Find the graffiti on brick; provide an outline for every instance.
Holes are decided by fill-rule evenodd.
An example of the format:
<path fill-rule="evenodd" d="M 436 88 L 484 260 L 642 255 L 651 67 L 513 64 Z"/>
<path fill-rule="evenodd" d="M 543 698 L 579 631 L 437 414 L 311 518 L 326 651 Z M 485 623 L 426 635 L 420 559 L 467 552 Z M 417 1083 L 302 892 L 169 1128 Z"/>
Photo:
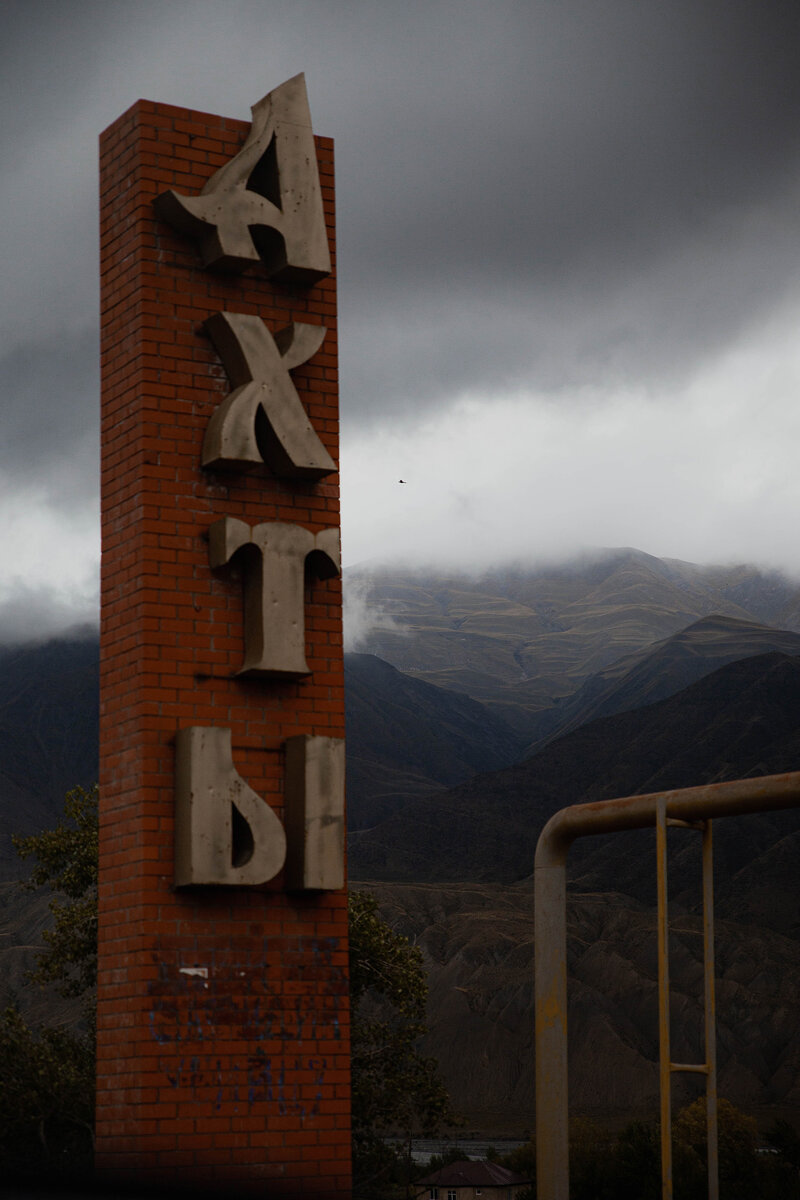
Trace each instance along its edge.
<path fill-rule="evenodd" d="M 170 1087 L 198 1101 L 211 1101 L 218 1110 L 224 1103 L 247 1108 L 262 1102 L 274 1103 L 280 1115 L 313 1116 L 318 1112 L 331 1059 L 315 1050 L 319 1042 L 340 1040 L 339 1014 L 347 993 L 346 971 L 331 960 L 340 947 L 340 939 L 265 939 L 263 962 L 237 961 L 187 969 L 160 961 L 157 976 L 148 985 L 150 1035 L 158 1047 L 158 1067 Z M 278 963 L 291 977 L 292 989 L 287 992 L 286 978 L 270 979 L 265 963 Z M 224 1060 L 219 1056 L 219 1045 L 226 1042 L 232 1050 Z M 310 1050 L 301 1051 L 305 1041 Z"/>

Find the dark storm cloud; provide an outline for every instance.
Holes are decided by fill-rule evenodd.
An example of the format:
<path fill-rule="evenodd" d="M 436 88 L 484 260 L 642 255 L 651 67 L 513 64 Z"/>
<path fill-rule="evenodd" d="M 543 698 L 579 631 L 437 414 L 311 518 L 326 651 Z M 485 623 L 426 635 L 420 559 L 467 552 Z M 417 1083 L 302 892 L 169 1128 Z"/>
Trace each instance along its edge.
<path fill-rule="evenodd" d="M 0 476 L 5 488 L 25 488 L 33 482 L 57 509 L 80 507 L 96 497 L 98 453 L 98 369 L 97 338 L 95 333 L 81 337 L 49 338 L 44 346 L 21 345 L 0 357 L 0 407 L 3 435 L 0 439 Z"/>
<path fill-rule="evenodd" d="M 11 2 L 5 4 L 0 97 L 11 119 L 3 124 L 4 321 L 10 330 L 0 353 L 14 355 L 2 378 L 17 453 L 28 445 L 45 472 L 85 446 L 87 388 L 94 385 L 94 350 L 87 332 L 97 322 L 95 140 L 99 131 L 140 96 L 243 117 L 259 95 L 299 69 L 306 71 L 316 130 L 337 140 L 343 427 L 433 410 L 467 389 L 479 394 L 523 387 L 560 393 L 587 383 L 605 388 L 676 380 L 741 336 L 796 284 L 800 257 L 797 216 L 800 193 L 800 5 L 769 0 L 631 0 L 409 1 L 383 5 L 354 0 L 239 1 L 222 8 L 204 0 Z M 55 446 L 49 455 L 40 448 L 50 424 Z M 4 466 L 13 471 L 16 457 L 6 448 Z"/>
<path fill-rule="evenodd" d="M 344 377 L 353 381 L 352 411 L 382 414 L 384 402 L 426 406 L 460 387 L 487 388 L 514 381 L 548 389 L 581 382 L 606 383 L 691 369 L 697 359 L 737 335 L 797 277 L 797 178 L 800 164 L 800 7 L 786 4 L 635 4 L 500 6 L 507 21 L 487 19 L 471 31 L 471 44 L 423 38 L 405 98 L 394 73 L 370 98 L 375 120 L 355 143 L 338 137 Z M 410 21 L 406 38 L 394 42 L 399 62 L 415 61 L 411 40 L 418 31 Z M 414 76 L 427 78 L 429 87 L 415 92 Z"/>

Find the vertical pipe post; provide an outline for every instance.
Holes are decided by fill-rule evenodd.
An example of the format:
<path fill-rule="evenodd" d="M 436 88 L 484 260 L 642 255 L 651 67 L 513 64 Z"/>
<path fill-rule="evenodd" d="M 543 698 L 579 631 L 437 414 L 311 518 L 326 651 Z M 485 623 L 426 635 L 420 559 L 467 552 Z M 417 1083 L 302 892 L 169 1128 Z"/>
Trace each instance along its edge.
<path fill-rule="evenodd" d="M 662 797 L 657 803 L 656 822 L 657 891 L 657 935 L 658 957 L 660 1100 L 660 1129 L 662 1176 L 662 1200 L 672 1200 L 673 1190 L 672 1169 L 671 1122 L 671 1060 L 670 1037 L 670 995 L 668 949 L 669 925 L 668 916 L 667 869 L 667 835 L 666 802 Z"/>
<path fill-rule="evenodd" d="M 709 1200 L 718 1200 L 719 1191 L 718 1172 L 718 1133 L 715 1004 L 714 910 L 712 820 L 704 821 L 702 839 L 703 919 L 704 939 L 704 993 L 707 1090 L 706 1095 L 708 1191 Z"/>
<path fill-rule="evenodd" d="M 566 868 L 563 862 L 557 865 L 537 866 L 535 872 L 535 928 L 536 1114 L 537 1194 L 540 1200 L 569 1200 L 569 1164 L 567 1051 L 566 887 Z"/>

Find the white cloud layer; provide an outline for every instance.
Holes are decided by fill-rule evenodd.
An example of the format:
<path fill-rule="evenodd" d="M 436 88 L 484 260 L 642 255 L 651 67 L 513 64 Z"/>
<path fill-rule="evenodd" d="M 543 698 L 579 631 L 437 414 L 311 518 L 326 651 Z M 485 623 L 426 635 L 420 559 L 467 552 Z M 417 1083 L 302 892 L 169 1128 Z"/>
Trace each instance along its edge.
<path fill-rule="evenodd" d="M 13 495 L 0 493 L 0 509 L 3 513 L 3 547 L 5 568 L 0 579 L 0 643 L 37 639 L 77 624 L 97 624 L 99 602 L 99 515 L 96 504 L 72 509 L 58 507 L 40 487 L 19 490 Z"/>
<path fill-rule="evenodd" d="M 800 306 L 791 304 L 701 370 L 678 391 L 629 388 L 610 392 L 589 387 L 557 396 L 522 390 L 513 395 L 463 395 L 455 405 L 413 425 L 348 436 L 343 447 L 343 549 L 346 563 L 392 558 L 470 566 L 506 560 L 559 556 L 589 546 L 631 545 L 659 555 L 704 562 L 748 561 L 800 571 L 800 547 L 793 515 L 800 510 L 800 473 L 797 469 L 797 448 L 800 443 L 800 344 L 797 338 Z"/>

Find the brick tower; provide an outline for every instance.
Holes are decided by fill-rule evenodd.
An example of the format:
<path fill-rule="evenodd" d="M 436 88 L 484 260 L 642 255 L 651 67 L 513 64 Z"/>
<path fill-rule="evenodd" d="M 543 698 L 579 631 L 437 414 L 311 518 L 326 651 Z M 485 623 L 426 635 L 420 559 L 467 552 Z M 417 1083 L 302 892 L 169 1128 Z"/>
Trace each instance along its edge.
<path fill-rule="evenodd" d="M 240 1185 L 273 1195 L 346 1196 L 350 1186 L 347 903 L 343 871 L 343 675 L 339 549 L 338 424 L 333 144 L 312 134 L 300 75 L 263 98 L 248 123 L 139 100 L 101 138 L 102 553 L 97 1158 L 100 1169 L 121 1177 Z"/>

